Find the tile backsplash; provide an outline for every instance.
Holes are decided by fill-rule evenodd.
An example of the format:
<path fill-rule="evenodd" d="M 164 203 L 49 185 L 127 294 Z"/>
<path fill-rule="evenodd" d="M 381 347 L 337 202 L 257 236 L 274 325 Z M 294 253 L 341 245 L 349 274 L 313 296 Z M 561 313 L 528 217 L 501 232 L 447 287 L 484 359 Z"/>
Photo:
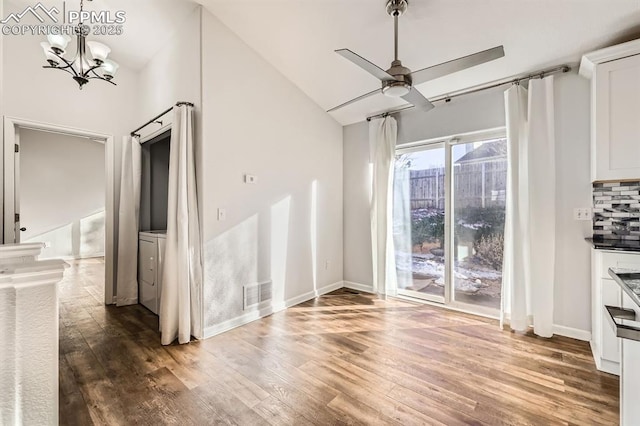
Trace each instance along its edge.
<path fill-rule="evenodd" d="M 593 183 L 593 201 L 594 205 L 593 216 L 593 231 L 594 237 L 600 237 L 606 239 L 629 240 L 640 241 L 640 181 L 618 182 Z"/>

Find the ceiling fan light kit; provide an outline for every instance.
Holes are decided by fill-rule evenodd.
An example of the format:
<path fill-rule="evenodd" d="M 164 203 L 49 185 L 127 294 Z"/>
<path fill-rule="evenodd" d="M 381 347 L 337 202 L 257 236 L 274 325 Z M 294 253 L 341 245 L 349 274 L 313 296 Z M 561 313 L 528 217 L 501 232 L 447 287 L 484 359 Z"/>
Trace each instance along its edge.
<path fill-rule="evenodd" d="M 377 78 L 381 81 L 381 88 L 357 97 L 328 110 L 328 113 L 376 94 L 382 93 L 388 97 L 401 98 L 418 108 L 427 111 L 435 106 L 414 87 L 416 85 L 445 76 L 449 74 L 500 58 L 504 56 L 504 47 L 500 46 L 413 72 L 408 68 L 402 65 L 398 55 L 398 18 L 407 12 L 408 6 L 408 0 L 387 0 L 386 11 L 394 20 L 394 58 L 389 69 L 384 70 L 376 65 L 348 49 L 340 49 L 335 52 L 359 66 Z"/>

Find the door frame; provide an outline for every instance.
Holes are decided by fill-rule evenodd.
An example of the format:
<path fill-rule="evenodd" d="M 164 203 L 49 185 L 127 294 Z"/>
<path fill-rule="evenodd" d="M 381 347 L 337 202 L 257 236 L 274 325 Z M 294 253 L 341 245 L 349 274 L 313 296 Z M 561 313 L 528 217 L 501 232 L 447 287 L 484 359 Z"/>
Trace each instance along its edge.
<path fill-rule="evenodd" d="M 453 194 L 454 189 L 452 151 L 454 145 L 476 142 L 496 138 L 504 138 L 506 134 L 506 126 L 484 130 L 464 133 L 397 145 L 395 155 L 406 153 L 415 152 L 443 147 L 445 152 L 445 275 L 444 297 L 424 295 L 417 292 L 405 290 L 401 292 L 396 289 L 396 293 L 402 296 L 425 300 L 431 303 L 436 303 L 444 307 L 463 312 L 495 318 L 499 317 L 499 310 L 483 306 L 456 301 L 453 287 L 454 271 L 454 236 L 455 228 L 451 225 L 454 218 Z"/>
<path fill-rule="evenodd" d="M 425 141 L 419 145 L 405 147 L 399 146 L 396 150 L 395 155 L 415 152 L 419 152 L 442 149 L 444 152 L 445 183 L 444 181 L 445 206 L 445 211 L 449 211 L 448 205 L 449 195 L 448 196 L 449 188 L 448 173 L 446 172 L 449 168 L 450 159 L 449 148 L 446 140 L 438 139 L 439 140 Z M 446 305 L 450 299 L 450 292 L 448 284 L 448 268 L 446 266 L 448 262 L 447 256 L 449 240 L 447 237 L 449 222 L 449 217 L 445 213 L 445 256 L 444 260 L 445 264 L 445 277 L 444 293 L 442 296 L 423 293 L 413 290 L 400 289 L 400 288 L 395 289 L 395 294 L 408 297 L 425 300 L 427 301 Z"/>
<path fill-rule="evenodd" d="M 0 224 L 0 235 L 3 244 L 11 244 L 15 242 L 15 217 L 16 183 L 15 146 L 20 144 L 19 131 L 25 129 L 89 138 L 105 145 L 105 284 L 105 304 L 112 304 L 114 300 L 115 266 L 115 157 L 114 136 L 92 131 L 65 126 L 5 116 L 3 120 L 4 127 L 3 150 L 3 172 L 0 177 L 0 186 L 2 193 L 3 220 Z"/>

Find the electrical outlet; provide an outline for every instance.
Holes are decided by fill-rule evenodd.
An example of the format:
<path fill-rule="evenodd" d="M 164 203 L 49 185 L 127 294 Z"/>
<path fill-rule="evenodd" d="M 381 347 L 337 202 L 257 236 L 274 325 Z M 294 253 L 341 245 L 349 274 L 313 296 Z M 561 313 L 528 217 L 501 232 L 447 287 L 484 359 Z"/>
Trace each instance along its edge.
<path fill-rule="evenodd" d="M 574 211 L 574 218 L 575 220 L 584 221 L 588 221 L 592 220 L 592 212 L 590 208 L 575 208 Z"/>
<path fill-rule="evenodd" d="M 257 182 L 257 176 L 248 174 L 245 174 L 244 181 L 248 184 L 256 184 Z"/>
<path fill-rule="evenodd" d="M 330 266 L 330 262 L 331 261 L 327 260 L 325 262 L 325 270 L 328 270 Z"/>
<path fill-rule="evenodd" d="M 225 221 L 226 219 L 226 209 L 220 208 L 218 208 L 218 221 Z"/>

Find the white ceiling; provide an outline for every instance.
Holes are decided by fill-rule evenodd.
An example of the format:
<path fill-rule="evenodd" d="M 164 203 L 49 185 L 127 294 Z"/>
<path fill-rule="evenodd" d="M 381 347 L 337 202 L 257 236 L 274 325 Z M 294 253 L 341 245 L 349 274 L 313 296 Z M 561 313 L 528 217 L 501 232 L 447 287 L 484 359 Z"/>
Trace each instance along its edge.
<path fill-rule="evenodd" d="M 100 11 L 104 10 L 114 12 L 120 10 L 126 11 L 126 21 L 123 25 L 124 35 L 91 36 L 90 39 L 100 41 L 109 46 L 112 50 L 110 57 L 120 64 L 134 70 L 140 70 L 162 47 L 172 36 L 172 34 L 189 14 L 193 11 L 197 4 L 190 0 L 95 0 L 91 1 L 85 0 L 85 10 L 91 10 Z M 34 5 L 38 1 L 30 0 L 2 0 L 4 4 L 4 13 L 18 12 L 28 5 Z M 62 10 L 62 0 L 41 0 L 46 7 L 56 7 Z M 79 10 L 80 0 L 66 0 L 66 10 Z"/>
<path fill-rule="evenodd" d="M 636 35 L 640 37 L 640 0 L 410 0 L 409 10 L 400 20 L 400 56 L 405 66 L 415 70 L 502 44 L 506 52 L 505 58 L 418 86 L 425 95 L 431 97 L 514 75 L 568 62 L 578 62 L 582 53 Z M 198 0 L 226 25 L 325 110 L 378 87 L 380 82 L 361 69 L 334 53 L 335 49 L 346 47 L 386 69 L 392 60 L 393 21 L 386 13 L 384 0 Z M 331 114 L 343 125 L 363 120 L 368 115 L 385 110 L 402 103 L 380 94 Z"/>

